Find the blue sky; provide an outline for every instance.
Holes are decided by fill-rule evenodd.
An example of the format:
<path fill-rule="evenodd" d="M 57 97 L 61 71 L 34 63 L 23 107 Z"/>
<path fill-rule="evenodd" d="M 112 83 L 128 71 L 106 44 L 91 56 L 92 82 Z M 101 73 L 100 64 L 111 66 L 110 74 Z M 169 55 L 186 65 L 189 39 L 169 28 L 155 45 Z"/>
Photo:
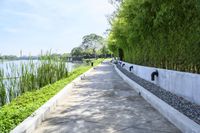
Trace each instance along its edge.
<path fill-rule="evenodd" d="M 19 55 L 21 49 L 23 52 L 23 54 L 30 55 L 38 55 L 41 50 L 46 51 L 52 49 L 53 52 L 61 53 L 70 52 L 73 47 L 80 45 L 83 36 L 87 34 L 94 33 L 101 35 L 110 27 L 105 16 L 110 14 L 114 11 L 113 6 L 108 3 L 108 0 L 0 0 L 0 54 L 10 54 Z"/>

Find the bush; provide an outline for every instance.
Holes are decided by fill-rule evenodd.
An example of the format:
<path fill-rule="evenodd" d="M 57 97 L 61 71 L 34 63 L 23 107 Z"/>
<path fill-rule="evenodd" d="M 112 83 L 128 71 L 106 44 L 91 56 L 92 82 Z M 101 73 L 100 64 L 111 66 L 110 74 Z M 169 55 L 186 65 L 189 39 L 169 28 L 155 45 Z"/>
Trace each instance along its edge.
<path fill-rule="evenodd" d="M 117 56 L 118 56 L 119 49 L 122 49 L 124 53 L 124 60 L 131 63 L 142 65 L 185 71 L 197 73 L 200 73 L 200 6 L 200 0 L 173 0 L 169 1 L 165 0 L 124 0 L 115 18 L 113 19 L 111 32 L 110 32 L 108 41 L 110 50 Z"/>

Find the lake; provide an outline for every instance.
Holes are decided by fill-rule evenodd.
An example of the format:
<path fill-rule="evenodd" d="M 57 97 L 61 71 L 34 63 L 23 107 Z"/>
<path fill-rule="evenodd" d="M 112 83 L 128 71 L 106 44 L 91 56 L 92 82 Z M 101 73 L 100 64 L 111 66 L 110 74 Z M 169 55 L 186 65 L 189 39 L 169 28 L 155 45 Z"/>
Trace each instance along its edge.
<path fill-rule="evenodd" d="M 9 73 L 10 73 L 12 76 L 11 71 L 9 66 L 13 66 L 13 65 L 17 67 L 17 69 L 19 69 L 22 63 L 23 64 L 27 64 L 31 61 L 27 60 L 17 60 L 15 61 L 0 61 L 0 69 L 3 68 L 4 72 L 5 75 Z M 75 68 L 77 64 L 69 62 L 66 62 L 66 64 L 68 72 L 70 72 Z M 39 63 L 41 62 L 38 60 L 33 60 L 34 63 L 37 67 L 38 62 Z"/>
<path fill-rule="evenodd" d="M 34 60 L 17 60 L 15 61 L 0 61 L 0 93 L 0 106 L 4 104 L 5 103 L 9 103 L 12 99 L 20 95 L 21 95 L 22 90 L 20 89 L 26 85 L 32 84 L 33 85 L 37 84 L 34 89 L 36 89 L 39 85 L 43 84 L 43 78 L 46 82 L 46 78 L 49 81 L 43 85 L 41 87 L 45 85 L 56 81 L 60 79 L 65 75 L 62 74 L 66 74 L 66 68 L 68 72 L 71 72 L 74 68 L 78 66 L 77 64 L 69 62 L 64 62 L 60 64 L 61 63 L 52 61 L 52 66 L 47 66 L 50 65 L 46 61 Z M 32 77 L 31 79 L 27 77 L 22 76 L 22 73 L 29 77 L 28 73 L 26 75 L 26 72 L 34 73 L 36 72 L 36 75 L 41 75 L 39 76 L 41 77 L 39 80 L 35 79 L 32 83 Z M 48 75 L 49 73 L 53 73 L 58 75 Z M 42 68 L 46 63 L 47 67 Z M 39 71 L 37 70 L 46 70 L 44 71 Z M 23 84 L 21 81 L 23 77 Z M 59 67 L 59 65 L 63 64 L 63 65 Z M 6 102 L 3 103 L 3 99 Z M 64 75 L 61 77 L 59 75 Z M 28 78 L 29 79 L 24 79 L 24 78 Z M 5 90 L 5 94 L 4 92 L 3 90 Z M 57 64 L 58 65 L 53 65 L 55 64 Z M 26 69 L 21 69 L 24 68 Z"/>

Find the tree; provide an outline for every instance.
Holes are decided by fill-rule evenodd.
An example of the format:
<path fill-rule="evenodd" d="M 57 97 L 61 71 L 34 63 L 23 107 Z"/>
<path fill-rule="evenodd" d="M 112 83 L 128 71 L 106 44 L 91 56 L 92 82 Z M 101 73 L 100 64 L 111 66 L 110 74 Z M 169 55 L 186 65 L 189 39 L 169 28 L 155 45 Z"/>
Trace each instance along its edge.
<path fill-rule="evenodd" d="M 83 37 L 83 39 L 82 43 L 80 47 L 84 49 L 85 52 L 88 52 L 88 54 L 92 54 L 95 55 L 96 58 L 96 54 L 97 50 L 101 49 L 103 46 L 104 41 L 103 37 L 95 34 L 89 34 L 91 35 L 87 35 Z"/>
<path fill-rule="evenodd" d="M 103 56 L 102 57 L 106 58 L 108 54 L 111 54 L 108 48 L 108 45 L 103 45 L 103 47 L 99 50 L 99 54 Z"/>
<path fill-rule="evenodd" d="M 79 57 L 82 56 L 83 53 L 83 49 L 80 47 L 76 47 L 72 49 L 71 54 L 71 55 L 75 57 Z"/>
<path fill-rule="evenodd" d="M 110 31 L 108 39 L 110 49 L 116 56 L 120 53 L 116 52 L 120 49 L 124 51 L 124 57 L 125 61 L 132 63 L 143 65 L 165 68 L 170 69 L 200 73 L 200 55 L 198 51 L 200 51 L 200 4 L 199 0 L 173 0 L 169 1 L 165 0 L 123 0 L 114 18 L 112 19 L 111 24 L 112 27 Z"/>
<path fill-rule="evenodd" d="M 1 56 L 0 54 L 0 59 L 7 60 L 17 60 L 19 58 L 17 56 L 13 55 L 3 55 Z"/>
<path fill-rule="evenodd" d="M 111 52 L 109 50 L 107 44 L 104 38 L 101 36 L 94 34 L 90 34 L 88 35 L 83 36 L 81 45 L 80 46 L 75 48 L 71 51 L 71 55 L 74 56 L 81 56 L 85 58 L 92 58 L 101 57 L 105 56 Z"/>

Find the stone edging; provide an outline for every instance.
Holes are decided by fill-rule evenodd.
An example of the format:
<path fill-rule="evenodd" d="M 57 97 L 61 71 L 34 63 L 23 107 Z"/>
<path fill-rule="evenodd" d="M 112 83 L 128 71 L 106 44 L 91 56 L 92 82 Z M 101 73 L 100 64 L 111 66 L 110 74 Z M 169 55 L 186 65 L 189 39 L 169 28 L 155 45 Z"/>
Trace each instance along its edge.
<path fill-rule="evenodd" d="M 30 116 L 27 118 L 21 123 L 10 132 L 11 133 L 30 133 L 34 131 L 42 122 L 53 109 L 54 111 L 54 109 L 60 101 L 62 101 L 63 98 L 67 96 L 70 90 L 72 89 L 74 84 L 81 80 L 81 77 L 84 75 L 86 75 L 91 72 L 92 69 L 93 71 L 93 67 L 86 72 L 79 76 L 66 86 L 59 92 L 38 109 Z"/>
<path fill-rule="evenodd" d="M 139 93 L 140 93 L 143 98 L 148 102 L 164 116 L 172 123 L 183 132 L 186 133 L 200 133 L 200 125 L 199 125 L 190 119 L 186 116 L 181 113 L 165 102 L 157 97 L 135 82 L 125 75 L 114 65 L 115 69 L 117 72 L 125 81 L 126 82 Z"/>

